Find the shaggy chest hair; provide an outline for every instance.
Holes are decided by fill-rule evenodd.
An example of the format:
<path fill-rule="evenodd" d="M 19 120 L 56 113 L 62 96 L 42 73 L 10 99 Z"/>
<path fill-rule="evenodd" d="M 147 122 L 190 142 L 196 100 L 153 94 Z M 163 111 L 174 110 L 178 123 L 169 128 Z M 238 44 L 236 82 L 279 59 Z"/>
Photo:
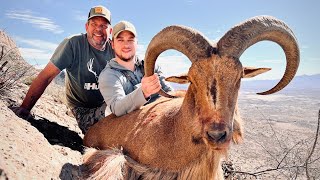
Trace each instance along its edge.
<path fill-rule="evenodd" d="M 221 164 L 215 162 L 220 162 L 221 157 L 225 156 L 225 152 L 214 151 L 210 151 L 205 153 L 200 157 L 189 165 L 179 171 L 170 171 L 158 168 L 151 168 L 148 166 L 143 165 L 137 162 L 128 156 L 124 155 L 122 151 L 118 149 L 98 151 L 92 148 L 87 150 L 86 155 L 84 158 L 86 162 L 92 162 L 84 164 L 80 167 L 82 172 L 86 172 L 81 176 L 89 179 L 103 179 L 103 177 L 108 177 L 112 179 L 159 179 L 174 180 L 197 179 L 221 179 L 223 176 L 221 168 L 220 169 Z"/>

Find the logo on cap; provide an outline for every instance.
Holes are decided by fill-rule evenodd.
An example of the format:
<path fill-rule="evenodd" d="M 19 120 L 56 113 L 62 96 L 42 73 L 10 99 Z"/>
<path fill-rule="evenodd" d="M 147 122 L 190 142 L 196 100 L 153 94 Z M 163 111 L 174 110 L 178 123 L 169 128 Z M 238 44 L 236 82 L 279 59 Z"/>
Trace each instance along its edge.
<path fill-rule="evenodd" d="M 95 13 L 100 13 L 101 15 L 102 11 L 102 8 L 100 7 L 95 7 L 94 11 L 95 9 Z"/>

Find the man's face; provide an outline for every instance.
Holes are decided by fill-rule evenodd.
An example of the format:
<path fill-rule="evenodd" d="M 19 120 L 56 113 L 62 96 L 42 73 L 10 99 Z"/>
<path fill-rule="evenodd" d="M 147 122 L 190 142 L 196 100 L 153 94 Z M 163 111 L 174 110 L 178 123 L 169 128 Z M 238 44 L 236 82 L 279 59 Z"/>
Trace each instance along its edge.
<path fill-rule="evenodd" d="M 106 42 L 108 38 L 111 28 L 109 23 L 105 18 L 101 17 L 93 17 L 86 23 L 86 27 L 87 37 L 90 44 L 95 48 L 101 50 L 103 50 L 105 47 Z"/>
<path fill-rule="evenodd" d="M 132 60 L 135 55 L 137 46 L 137 41 L 135 37 L 131 32 L 127 31 L 123 31 L 114 39 L 113 40 L 112 46 L 115 52 L 115 55 L 120 59 L 127 62 L 131 60 Z"/>

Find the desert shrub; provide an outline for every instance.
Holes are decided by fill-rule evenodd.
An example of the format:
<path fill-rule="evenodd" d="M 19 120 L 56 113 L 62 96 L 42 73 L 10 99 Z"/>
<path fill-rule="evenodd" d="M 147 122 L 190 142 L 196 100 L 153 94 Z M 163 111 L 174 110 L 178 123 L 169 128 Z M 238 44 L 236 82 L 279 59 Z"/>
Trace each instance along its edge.
<path fill-rule="evenodd" d="M 0 29 L 0 95 L 3 95 L 14 87 L 14 86 L 18 84 L 16 83 L 26 77 L 34 75 L 36 73 L 35 68 L 26 62 L 22 57 L 17 46 L 11 37 L 7 35 L 5 31 Z"/>
<path fill-rule="evenodd" d="M 22 79 L 22 83 L 26 84 L 26 85 L 30 86 L 32 82 L 36 77 L 37 76 L 28 76 L 23 78 Z"/>
<path fill-rule="evenodd" d="M 0 94 L 4 94 L 6 90 L 8 90 L 12 88 L 19 80 L 26 76 L 32 76 L 34 71 L 32 66 L 27 64 L 20 55 L 18 49 L 17 51 L 17 47 L 11 48 L 13 47 L 9 47 L 4 44 L 0 44 Z"/>

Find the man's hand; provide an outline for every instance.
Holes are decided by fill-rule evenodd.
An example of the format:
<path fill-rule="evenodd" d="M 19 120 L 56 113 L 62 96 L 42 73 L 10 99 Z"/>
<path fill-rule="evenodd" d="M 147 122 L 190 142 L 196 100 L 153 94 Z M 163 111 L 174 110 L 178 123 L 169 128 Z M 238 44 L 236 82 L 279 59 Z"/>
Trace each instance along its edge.
<path fill-rule="evenodd" d="M 145 98 L 147 98 L 153 94 L 158 93 L 161 88 L 160 79 L 159 81 L 158 73 L 157 75 L 156 73 L 151 76 L 147 77 L 143 77 L 141 81 L 141 85 L 143 93 Z"/>
<path fill-rule="evenodd" d="M 33 118 L 33 117 L 30 112 L 30 111 L 22 107 L 11 107 L 10 109 L 19 117 L 23 119 L 28 120 L 29 118 Z"/>

